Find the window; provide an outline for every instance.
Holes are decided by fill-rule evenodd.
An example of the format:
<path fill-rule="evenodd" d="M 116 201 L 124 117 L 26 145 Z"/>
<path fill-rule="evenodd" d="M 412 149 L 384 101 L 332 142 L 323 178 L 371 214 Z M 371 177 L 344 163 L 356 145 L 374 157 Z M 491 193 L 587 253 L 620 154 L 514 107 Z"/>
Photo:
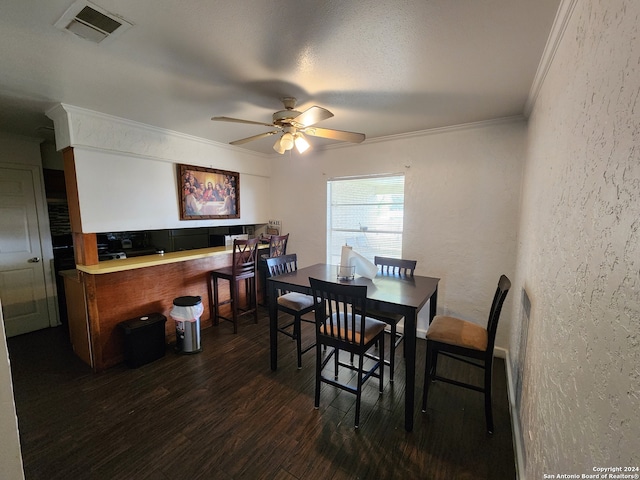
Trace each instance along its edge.
<path fill-rule="evenodd" d="M 404 202 L 404 174 L 339 178 L 327 181 L 327 262 L 332 265 L 340 262 L 341 247 L 346 244 L 352 246 L 355 251 L 372 261 L 375 255 L 398 258 L 402 258 L 402 245 Z"/>

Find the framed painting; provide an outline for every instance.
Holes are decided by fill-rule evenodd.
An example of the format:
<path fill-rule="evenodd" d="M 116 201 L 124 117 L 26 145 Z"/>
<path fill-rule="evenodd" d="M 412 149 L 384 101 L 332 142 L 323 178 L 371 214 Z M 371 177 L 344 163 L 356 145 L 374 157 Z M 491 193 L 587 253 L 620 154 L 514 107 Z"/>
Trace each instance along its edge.
<path fill-rule="evenodd" d="M 180 205 L 180 220 L 225 219 L 240 218 L 240 196 L 239 173 L 191 165 L 177 164 L 179 201 Z"/>

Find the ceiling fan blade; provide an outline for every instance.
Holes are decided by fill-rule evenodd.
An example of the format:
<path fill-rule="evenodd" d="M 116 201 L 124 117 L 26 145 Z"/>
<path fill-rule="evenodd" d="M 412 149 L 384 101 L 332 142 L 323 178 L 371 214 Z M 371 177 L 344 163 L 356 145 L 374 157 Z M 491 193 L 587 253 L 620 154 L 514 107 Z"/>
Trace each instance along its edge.
<path fill-rule="evenodd" d="M 252 136 L 238 140 L 230 142 L 231 145 L 240 145 L 246 143 L 263 138 L 276 134 L 281 133 L 278 131 L 270 131 L 272 132 L 267 132 Z"/>
<path fill-rule="evenodd" d="M 333 113 L 328 110 L 317 106 L 313 106 L 301 113 L 296 117 L 292 120 L 292 124 L 298 128 L 308 127 L 317 123 L 323 120 L 333 117 Z"/>
<path fill-rule="evenodd" d="M 272 127 L 277 126 L 271 123 L 267 123 L 247 120 L 233 118 L 229 117 L 221 116 L 215 116 L 217 117 L 212 117 L 211 120 L 216 121 L 220 121 L 237 123 L 250 124 Z"/>
<path fill-rule="evenodd" d="M 359 133 L 351 132 L 329 129 L 314 127 L 308 127 L 302 130 L 306 134 L 313 136 L 337 140 L 345 141 L 353 143 L 361 143 L 366 139 L 365 134 Z"/>

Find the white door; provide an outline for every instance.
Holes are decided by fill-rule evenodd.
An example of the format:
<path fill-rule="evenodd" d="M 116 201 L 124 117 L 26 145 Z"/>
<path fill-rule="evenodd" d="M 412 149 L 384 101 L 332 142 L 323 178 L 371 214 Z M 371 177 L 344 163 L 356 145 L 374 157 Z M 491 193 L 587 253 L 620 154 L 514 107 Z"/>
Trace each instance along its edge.
<path fill-rule="evenodd" d="M 29 170 L 0 168 L 0 290 L 6 335 L 9 337 L 48 327 L 50 323 L 45 284 L 45 271 L 43 262 L 35 195 L 33 173 Z"/>

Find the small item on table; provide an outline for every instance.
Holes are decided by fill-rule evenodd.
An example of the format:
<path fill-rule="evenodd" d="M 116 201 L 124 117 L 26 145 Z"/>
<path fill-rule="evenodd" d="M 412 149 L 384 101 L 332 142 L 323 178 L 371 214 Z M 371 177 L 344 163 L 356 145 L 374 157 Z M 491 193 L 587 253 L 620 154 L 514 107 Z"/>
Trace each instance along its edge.
<path fill-rule="evenodd" d="M 338 280 L 353 280 L 355 276 L 355 265 L 337 265 L 337 276 Z"/>

